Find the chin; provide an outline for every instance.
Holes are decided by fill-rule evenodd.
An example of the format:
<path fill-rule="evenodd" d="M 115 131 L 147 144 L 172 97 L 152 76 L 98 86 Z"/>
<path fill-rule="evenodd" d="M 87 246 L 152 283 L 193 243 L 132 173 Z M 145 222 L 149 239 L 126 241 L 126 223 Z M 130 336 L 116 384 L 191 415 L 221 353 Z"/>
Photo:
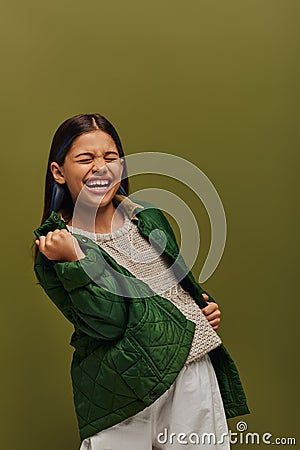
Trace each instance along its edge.
<path fill-rule="evenodd" d="M 82 192 L 79 197 L 80 197 L 80 202 L 81 202 L 85 205 L 90 208 L 95 208 L 95 209 L 107 207 L 110 203 L 112 203 L 116 193 L 119 188 L 119 184 L 118 186 L 114 186 L 114 188 L 103 194 L 98 193 L 94 192 L 89 192 L 85 191 L 84 193 Z"/>
<path fill-rule="evenodd" d="M 117 191 L 118 190 L 114 190 L 114 192 L 110 192 L 104 195 L 95 196 L 96 198 L 91 202 L 89 203 L 93 204 L 99 208 L 102 208 L 107 206 L 114 201 L 113 200 L 113 199 Z"/>

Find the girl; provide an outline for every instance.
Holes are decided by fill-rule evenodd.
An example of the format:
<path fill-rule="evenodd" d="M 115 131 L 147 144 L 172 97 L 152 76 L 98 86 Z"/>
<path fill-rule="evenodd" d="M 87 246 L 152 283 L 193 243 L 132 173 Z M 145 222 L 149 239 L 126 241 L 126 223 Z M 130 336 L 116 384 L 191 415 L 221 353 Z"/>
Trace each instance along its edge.
<path fill-rule="evenodd" d="M 55 133 L 50 151 L 46 177 L 44 209 L 41 224 L 36 230 L 35 273 L 45 292 L 74 326 L 71 344 L 74 348 L 71 371 L 75 405 L 82 442 L 80 450 L 137 450 L 194 448 L 229 449 L 229 440 L 226 418 L 248 413 L 245 395 L 235 365 L 216 332 L 220 322 L 220 311 L 213 298 L 199 286 L 180 255 L 174 234 L 164 214 L 152 204 L 130 200 L 126 165 L 120 140 L 114 126 L 100 114 L 81 114 L 66 120 Z M 166 239 L 163 247 L 160 238 L 149 234 L 156 229 L 162 230 Z"/>

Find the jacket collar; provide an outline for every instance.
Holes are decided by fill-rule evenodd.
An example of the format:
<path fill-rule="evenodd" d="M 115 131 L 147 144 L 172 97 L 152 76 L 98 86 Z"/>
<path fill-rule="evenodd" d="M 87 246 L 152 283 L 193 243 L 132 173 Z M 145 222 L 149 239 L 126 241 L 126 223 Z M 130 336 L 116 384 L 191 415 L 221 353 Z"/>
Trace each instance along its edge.
<path fill-rule="evenodd" d="M 144 209 L 144 206 L 138 203 L 134 202 L 128 197 L 124 195 L 120 194 L 116 194 L 114 198 L 115 202 L 117 206 L 121 203 L 121 205 L 131 220 L 136 219 L 137 219 L 135 212 L 137 209 Z"/>
<path fill-rule="evenodd" d="M 66 228 L 66 223 L 64 220 L 60 211 L 56 212 L 57 211 L 52 210 L 50 215 L 34 232 L 35 236 L 39 239 L 41 235 L 44 235 L 56 228 L 63 229 L 61 228 Z M 136 215 L 139 211 L 144 209 L 143 205 L 132 201 L 132 200 L 124 195 L 120 194 L 116 194 L 114 197 L 115 206 L 119 206 L 121 203 L 121 206 L 125 211 L 131 220 L 138 220 L 138 217 Z"/>

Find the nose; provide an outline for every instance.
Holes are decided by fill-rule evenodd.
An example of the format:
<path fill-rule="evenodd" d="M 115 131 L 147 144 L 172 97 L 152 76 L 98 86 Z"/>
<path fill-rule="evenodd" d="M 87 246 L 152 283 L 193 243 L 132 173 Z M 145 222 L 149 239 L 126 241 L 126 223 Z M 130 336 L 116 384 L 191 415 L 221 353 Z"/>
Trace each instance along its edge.
<path fill-rule="evenodd" d="M 107 173 L 107 167 L 105 162 L 99 159 L 99 160 L 95 158 L 92 170 L 93 173 L 96 172 L 100 173 L 98 174 L 100 175 L 106 173 Z"/>

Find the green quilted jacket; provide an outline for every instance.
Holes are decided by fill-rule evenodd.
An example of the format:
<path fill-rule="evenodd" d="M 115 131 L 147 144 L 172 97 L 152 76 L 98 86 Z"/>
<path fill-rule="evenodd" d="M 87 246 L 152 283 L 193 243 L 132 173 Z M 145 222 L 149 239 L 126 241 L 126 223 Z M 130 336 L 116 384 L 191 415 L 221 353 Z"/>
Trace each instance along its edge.
<path fill-rule="evenodd" d="M 71 366 L 71 374 L 75 407 L 81 439 L 87 438 L 132 416 L 151 404 L 171 386 L 186 361 L 194 334 L 195 324 L 189 320 L 169 301 L 163 297 L 155 294 L 147 284 L 137 278 L 122 266 L 94 241 L 82 235 L 73 233 L 87 257 L 71 262 L 61 262 L 50 260 L 38 251 L 34 270 L 41 287 L 74 327 L 70 344 L 75 348 Z M 163 250 L 172 263 L 175 273 L 184 275 L 180 283 L 202 309 L 206 304 L 201 293 L 207 293 L 210 302 L 214 300 L 195 280 L 180 254 L 172 228 L 161 210 L 146 202 L 134 201 L 117 194 L 114 198 L 125 207 L 141 233 L 147 240 L 152 230 L 159 229 L 165 233 L 166 243 L 161 233 L 152 233 L 151 240 L 157 248 Z M 244 392 L 236 366 L 225 347 L 221 345 L 209 353 L 218 381 L 227 418 L 249 413 Z M 58 212 L 52 211 L 48 219 L 33 232 L 37 238 L 53 230 L 66 228 L 66 223 Z"/>

